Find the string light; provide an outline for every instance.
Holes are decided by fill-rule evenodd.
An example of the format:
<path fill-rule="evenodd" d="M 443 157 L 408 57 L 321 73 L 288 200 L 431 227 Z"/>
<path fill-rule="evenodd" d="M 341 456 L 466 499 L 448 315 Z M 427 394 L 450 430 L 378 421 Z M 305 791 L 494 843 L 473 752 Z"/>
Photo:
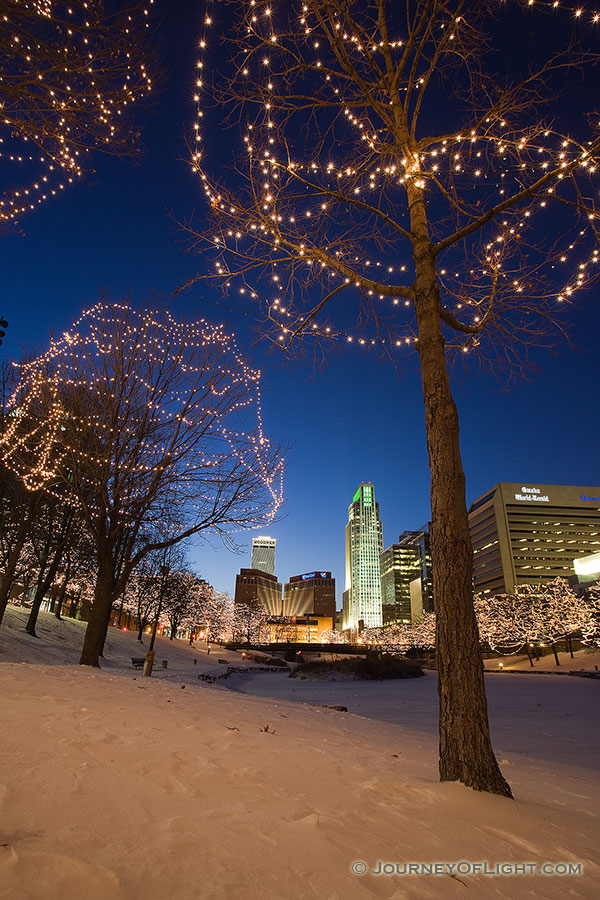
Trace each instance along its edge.
<path fill-rule="evenodd" d="M 154 0 L 115 16 L 105 13 L 103 0 L 72 0 L 67 7 L 47 0 L 6 0 L 3 18 L 3 64 L 0 79 L 0 160 L 7 168 L 19 163 L 21 170 L 20 185 L 4 192 L 0 199 L 0 222 L 17 224 L 22 216 L 82 177 L 90 167 L 92 150 L 130 155 L 135 149 L 134 133 L 125 124 L 127 108 L 147 95 L 152 90 L 152 77 L 147 68 L 147 50 L 142 34 L 149 26 L 149 12 Z"/>

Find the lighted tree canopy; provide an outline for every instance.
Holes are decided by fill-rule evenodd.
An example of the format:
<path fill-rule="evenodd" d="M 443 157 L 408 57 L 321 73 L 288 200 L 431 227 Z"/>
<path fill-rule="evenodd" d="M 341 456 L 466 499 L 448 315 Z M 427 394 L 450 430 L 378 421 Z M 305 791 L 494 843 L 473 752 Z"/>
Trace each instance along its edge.
<path fill-rule="evenodd" d="M 98 665 L 112 608 L 137 565 L 150 553 L 198 535 L 218 534 L 231 546 L 236 531 L 268 524 L 281 504 L 283 459 L 279 446 L 272 445 L 262 428 L 259 391 L 260 373 L 247 365 L 226 330 L 203 321 L 181 323 L 165 312 L 137 311 L 124 304 L 100 304 L 85 312 L 70 330 L 52 342 L 47 352 L 20 366 L 20 379 L 9 403 L 4 432 L 0 438 L 0 456 L 31 490 L 70 501 L 80 512 L 95 547 L 97 570 L 94 600 L 80 663 Z"/>
<path fill-rule="evenodd" d="M 23 216 L 91 170 L 93 150 L 128 156 L 139 152 L 138 135 L 130 113 L 132 105 L 148 95 L 151 89 L 155 59 L 147 34 L 149 10 L 154 0 L 123 6 L 116 12 L 109 12 L 102 0 L 0 0 L 0 160 L 2 175 L 0 198 L 0 223 L 18 223 Z"/>
<path fill-rule="evenodd" d="M 472 558 L 459 439 L 459 423 L 448 374 L 449 353 L 477 349 L 479 357 L 519 364 L 525 350 L 560 322 L 560 311 L 598 275 L 598 170 L 600 143 L 596 69 L 598 15 L 542 2 L 482 0 L 285 0 L 233 2 L 209 6 L 198 64 L 196 140 L 192 163 L 201 178 L 209 210 L 207 228 L 193 236 L 197 246 L 213 256 L 210 270 L 201 274 L 262 303 L 272 340 L 286 349 L 301 336 L 327 349 L 327 342 L 376 346 L 394 355 L 400 347 L 416 348 L 421 365 L 431 479 L 433 569 L 440 699 L 440 777 L 509 796 L 491 747 L 473 596 Z M 238 127 L 234 171 L 225 179 L 202 149 L 205 121 L 221 128 L 213 101 Z"/>

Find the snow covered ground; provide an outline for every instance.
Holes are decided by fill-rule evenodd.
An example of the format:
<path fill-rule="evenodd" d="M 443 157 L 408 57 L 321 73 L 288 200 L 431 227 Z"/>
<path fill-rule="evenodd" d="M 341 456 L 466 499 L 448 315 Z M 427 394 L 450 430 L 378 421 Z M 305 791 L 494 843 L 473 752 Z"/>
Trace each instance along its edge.
<path fill-rule="evenodd" d="M 22 607 L 8 606 L 0 630 L 0 662 L 25 661 L 49 665 L 78 665 L 86 627 L 86 623 L 67 618 L 59 620 L 49 613 L 40 613 L 36 629 L 37 639 L 29 635 L 23 630 L 30 611 Z M 224 658 L 230 665 L 250 667 L 259 665 L 243 658 L 239 652 L 224 650 L 212 643 L 209 655 L 205 642 L 195 642 L 192 648 L 188 642 L 157 637 L 155 644 L 155 657 L 153 677 L 163 680 L 183 680 L 190 683 L 197 683 L 199 673 L 219 675 L 227 668 L 218 662 Z M 102 669 L 113 672 L 132 672 L 131 657 L 144 658 L 149 646 L 151 635 L 144 635 L 142 644 L 137 639 L 137 632 L 110 627 L 105 647 L 105 658 L 102 662 Z M 167 661 L 167 670 L 162 668 L 163 661 Z"/>
<path fill-rule="evenodd" d="M 520 670 L 529 671 L 533 670 L 560 671 L 593 670 L 600 667 L 600 651 L 592 648 L 585 648 L 574 652 L 574 656 L 572 659 L 569 653 L 558 652 L 559 666 L 556 667 L 555 656 L 551 653 L 537 659 L 533 658 L 533 666 L 531 666 L 529 659 L 525 654 L 517 656 L 502 656 L 485 660 L 485 667 L 489 669 L 498 669 L 500 662 L 505 670 Z"/>
<path fill-rule="evenodd" d="M 180 642 L 160 641 L 156 660 L 169 657 L 169 668 L 148 679 L 128 668 L 131 634 L 112 632 L 103 671 L 77 667 L 75 638 L 82 635 L 80 623 L 55 623 L 44 615 L 43 639 L 18 638 L 16 632 L 0 625 L 0 899 L 5 900 L 287 900 L 383 898 L 425 900 L 471 896 L 479 898 L 590 898 L 597 897 L 600 796 L 593 743 L 598 744 L 597 681 L 552 676 L 490 675 L 487 679 L 495 744 L 517 799 L 512 801 L 436 781 L 435 676 L 386 683 L 302 683 L 274 673 L 234 676 L 217 686 L 198 682 L 195 669 L 219 663 Z M 486 860 L 490 871 L 498 864 L 583 864 L 582 875 L 489 875 L 469 873 L 467 864 Z M 382 864 L 462 863 L 452 874 L 389 874 Z M 347 704 L 347 714 L 309 704 Z M 368 874 L 352 874 L 351 863 L 364 864 Z"/>

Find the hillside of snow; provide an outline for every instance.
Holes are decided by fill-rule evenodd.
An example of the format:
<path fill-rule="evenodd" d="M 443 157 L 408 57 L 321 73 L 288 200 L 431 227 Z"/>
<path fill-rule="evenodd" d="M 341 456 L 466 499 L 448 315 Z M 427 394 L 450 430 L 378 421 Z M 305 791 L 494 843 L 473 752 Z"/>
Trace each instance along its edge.
<path fill-rule="evenodd" d="M 590 898 L 597 897 L 600 797 L 594 748 L 598 746 L 597 681 L 550 676 L 489 675 L 490 715 L 503 769 L 515 791 L 515 802 L 437 781 L 435 718 L 435 675 L 389 683 L 304 683 L 270 672 L 236 676 L 211 686 L 197 680 L 198 666 L 222 667 L 214 658 L 181 642 L 160 641 L 157 662 L 171 654 L 167 668 L 149 679 L 128 667 L 132 635 L 111 630 L 103 671 L 76 666 L 75 637 L 82 634 L 80 623 L 57 623 L 45 614 L 38 642 L 0 625 L 0 750 L 3 762 L 0 778 L 0 899 L 9 900 L 310 900 L 486 898 Z M 464 864 L 486 861 L 490 868 L 500 863 L 539 865 L 549 862 L 582 864 L 581 875 L 489 875 L 466 873 Z M 386 863 L 461 863 L 462 868 L 438 874 L 374 874 Z M 324 708 L 313 703 L 349 705 L 348 714 Z M 278 696 L 250 696 L 258 683 Z M 352 874 L 354 861 L 365 865 L 367 874 Z M 512 746 L 503 742 L 512 729 L 519 736 Z M 388 708 L 388 721 L 376 717 L 378 706 Z M 574 739 L 569 753 L 565 740 L 569 733 Z"/>

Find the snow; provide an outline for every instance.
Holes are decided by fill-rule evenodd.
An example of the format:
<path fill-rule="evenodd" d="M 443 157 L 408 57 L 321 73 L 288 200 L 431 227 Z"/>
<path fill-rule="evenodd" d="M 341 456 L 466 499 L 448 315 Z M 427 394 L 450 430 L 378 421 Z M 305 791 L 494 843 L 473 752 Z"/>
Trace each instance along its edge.
<path fill-rule="evenodd" d="M 111 630 L 103 671 L 75 665 L 82 623 L 59 623 L 43 614 L 39 642 L 0 626 L 0 746 L 4 764 L 0 780 L 0 899 L 5 900 L 237 900 L 355 900 L 385 898 L 419 900 L 465 897 L 465 884 L 477 898 L 592 898 L 597 896 L 600 789 L 597 782 L 598 717 L 592 711 L 599 685 L 593 680 L 552 676 L 487 676 L 494 741 L 517 799 L 512 801 L 437 781 L 435 724 L 436 676 L 379 683 L 302 683 L 278 674 L 236 675 L 214 686 L 196 680 L 199 666 L 221 667 L 213 658 L 182 642 L 159 641 L 157 659 L 169 657 L 169 668 L 148 679 L 129 668 L 136 636 Z M 353 875 L 349 867 L 354 860 L 366 861 L 369 871 L 382 862 L 583 862 L 582 876 Z M 348 705 L 349 714 L 322 708 L 313 703 Z M 21 611 L 10 610 L 10 624 L 20 621 Z"/>

